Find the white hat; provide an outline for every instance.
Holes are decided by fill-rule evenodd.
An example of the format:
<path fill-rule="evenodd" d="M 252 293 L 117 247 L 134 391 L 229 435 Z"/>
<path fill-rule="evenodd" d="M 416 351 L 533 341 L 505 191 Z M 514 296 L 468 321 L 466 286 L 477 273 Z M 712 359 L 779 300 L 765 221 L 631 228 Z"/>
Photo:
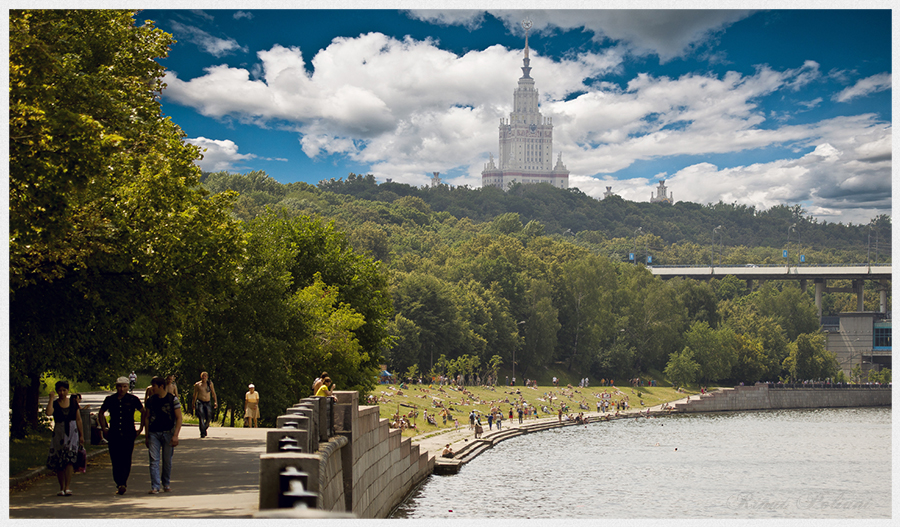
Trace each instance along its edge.
<path fill-rule="evenodd" d="M 249 384 L 248 388 L 255 388 L 254 384 Z"/>
<path fill-rule="evenodd" d="M 116 384 L 130 384 L 130 382 L 128 378 L 123 376 L 118 378 L 117 377 Z"/>

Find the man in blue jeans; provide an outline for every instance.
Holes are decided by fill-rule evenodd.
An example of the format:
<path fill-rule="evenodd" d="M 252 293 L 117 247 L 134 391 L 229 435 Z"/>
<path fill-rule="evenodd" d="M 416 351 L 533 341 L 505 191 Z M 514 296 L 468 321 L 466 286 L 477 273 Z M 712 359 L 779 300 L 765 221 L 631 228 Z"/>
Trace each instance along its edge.
<path fill-rule="evenodd" d="M 150 395 L 146 402 L 146 410 L 144 414 L 145 428 L 147 432 L 145 442 L 149 450 L 151 487 L 150 494 L 158 494 L 162 489 L 165 493 L 170 491 L 170 479 L 174 449 L 179 443 L 179 435 L 182 424 L 182 416 L 181 403 L 177 397 L 167 392 L 164 379 L 160 377 L 154 377 L 151 382 Z"/>
<path fill-rule="evenodd" d="M 193 391 L 192 406 L 199 421 L 200 438 L 206 438 L 207 432 L 212 415 L 213 406 L 217 408 L 217 398 L 213 384 L 209 379 L 207 372 L 201 372 L 201 380 L 195 383 Z"/>

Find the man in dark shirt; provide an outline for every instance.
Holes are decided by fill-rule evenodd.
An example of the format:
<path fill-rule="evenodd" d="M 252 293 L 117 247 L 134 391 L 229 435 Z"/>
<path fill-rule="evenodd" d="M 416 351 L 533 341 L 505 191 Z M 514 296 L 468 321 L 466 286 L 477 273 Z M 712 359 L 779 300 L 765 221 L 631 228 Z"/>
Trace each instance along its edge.
<path fill-rule="evenodd" d="M 104 437 L 108 442 L 109 451 L 114 481 L 117 487 L 117 494 L 121 495 L 126 492 L 128 479 L 132 464 L 132 457 L 136 437 L 143 431 L 143 422 L 144 408 L 139 398 L 129 393 L 130 381 L 125 377 L 119 377 L 116 382 L 116 393 L 106 397 L 102 404 L 98 414 L 98 420 Z M 141 413 L 139 428 L 135 433 L 134 422 L 134 415 L 137 410 Z M 105 415 L 106 411 L 110 413 L 108 427 Z"/>
<path fill-rule="evenodd" d="M 144 424 L 147 431 L 145 442 L 149 450 L 151 486 L 150 494 L 158 494 L 161 486 L 164 492 L 170 492 L 170 479 L 174 449 L 179 443 L 179 435 L 182 424 L 182 416 L 181 403 L 177 397 L 167 392 L 164 379 L 160 377 L 154 377 L 151 382 L 150 395 L 146 403 L 146 411 L 144 415 Z"/>

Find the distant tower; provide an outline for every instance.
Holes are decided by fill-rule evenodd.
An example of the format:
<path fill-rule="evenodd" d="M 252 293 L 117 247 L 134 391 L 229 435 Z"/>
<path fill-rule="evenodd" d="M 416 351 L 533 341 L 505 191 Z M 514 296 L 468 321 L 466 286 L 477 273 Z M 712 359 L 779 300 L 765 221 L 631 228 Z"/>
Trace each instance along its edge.
<path fill-rule="evenodd" d="M 657 195 L 658 196 L 654 197 L 651 192 L 651 203 L 660 203 L 673 204 L 673 194 L 666 195 L 667 188 L 665 185 L 665 180 L 660 180 L 657 190 Z"/>
<path fill-rule="evenodd" d="M 431 186 L 433 187 L 437 187 L 441 185 L 441 180 L 440 175 L 439 177 L 440 172 L 433 172 L 433 175 L 431 179 Z"/>
<path fill-rule="evenodd" d="M 552 156 L 552 119 L 543 117 L 538 108 L 538 92 L 535 88 L 534 79 L 530 77 L 530 64 L 528 38 L 532 24 L 531 20 L 524 20 L 521 25 L 525 30 L 525 43 L 522 75 L 519 79 L 517 88 L 514 92 L 514 104 L 509 119 L 501 118 L 499 128 L 499 154 L 496 164 L 492 154 L 482 173 L 482 187 L 493 186 L 506 190 L 512 182 L 527 184 L 547 183 L 559 188 L 568 188 L 569 173 L 559 154 L 554 166 Z"/>
<path fill-rule="evenodd" d="M 612 188 L 611 186 L 607 186 L 606 189 L 606 193 L 605 191 L 603 195 L 604 199 L 605 199 L 611 196 L 612 196 L 616 195 L 612 192 Z"/>

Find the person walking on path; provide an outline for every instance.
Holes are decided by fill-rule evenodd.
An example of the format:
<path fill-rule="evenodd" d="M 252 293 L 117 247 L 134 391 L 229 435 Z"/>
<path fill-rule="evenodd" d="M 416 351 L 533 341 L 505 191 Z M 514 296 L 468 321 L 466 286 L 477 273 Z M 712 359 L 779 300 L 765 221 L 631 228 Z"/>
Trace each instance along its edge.
<path fill-rule="evenodd" d="M 98 421 L 105 439 L 107 440 L 114 481 L 117 487 L 117 495 L 125 494 L 130 473 L 135 440 L 137 436 L 142 433 L 144 421 L 144 408 L 139 398 L 132 394 L 128 393 L 130 385 L 129 379 L 125 377 L 119 377 L 116 382 L 116 393 L 105 397 L 98 414 Z M 134 422 L 134 415 L 137 410 L 141 415 L 139 429 L 135 433 Z M 106 412 L 110 413 L 109 426 L 105 417 Z"/>
<path fill-rule="evenodd" d="M 128 378 L 129 382 L 129 393 L 133 393 L 134 388 L 135 388 L 137 377 L 134 371 L 133 371 L 129 374 Z"/>
<path fill-rule="evenodd" d="M 170 393 L 177 397 L 180 397 L 179 391 L 175 382 L 176 376 L 171 374 L 165 377 L 166 383 L 166 387 L 167 393 Z"/>
<path fill-rule="evenodd" d="M 194 383 L 192 404 L 199 421 L 200 438 L 205 438 L 207 435 L 207 430 L 209 426 L 213 408 L 217 408 L 217 397 L 215 391 L 214 384 L 209 379 L 207 372 L 202 372 L 200 381 Z"/>
<path fill-rule="evenodd" d="M 258 420 L 260 416 L 259 407 L 259 393 L 255 391 L 255 385 L 250 383 L 248 387 L 249 391 L 245 395 L 245 400 L 246 404 L 245 411 L 245 418 L 249 420 L 249 427 L 253 428 L 258 427 Z"/>
<path fill-rule="evenodd" d="M 70 496 L 74 493 L 69 489 L 76 464 L 78 460 L 79 450 L 83 449 L 84 441 L 83 427 L 80 409 L 76 401 L 69 397 L 69 382 L 61 380 L 55 383 L 55 392 L 50 392 L 46 415 L 54 419 L 54 429 L 47 461 L 47 467 L 56 472 L 60 489 L 57 496 Z M 54 400 L 56 395 L 60 396 L 58 400 Z"/>
<path fill-rule="evenodd" d="M 164 379 L 160 377 L 154 377 L 151 382 L 151 395 L 147 401 L 144 417 L 144 425 L 147 431 L 145 443 L 149 450 L 151 487 L 150 494 L 158 494 L 161 487 L 164 492 L 170 492 L 172 461 L 174 449 L 179 444 L 179 435 L 182 425 L 182 415 L 181 404 L 178 398 L 171 394 L 167 393 Z"/>

